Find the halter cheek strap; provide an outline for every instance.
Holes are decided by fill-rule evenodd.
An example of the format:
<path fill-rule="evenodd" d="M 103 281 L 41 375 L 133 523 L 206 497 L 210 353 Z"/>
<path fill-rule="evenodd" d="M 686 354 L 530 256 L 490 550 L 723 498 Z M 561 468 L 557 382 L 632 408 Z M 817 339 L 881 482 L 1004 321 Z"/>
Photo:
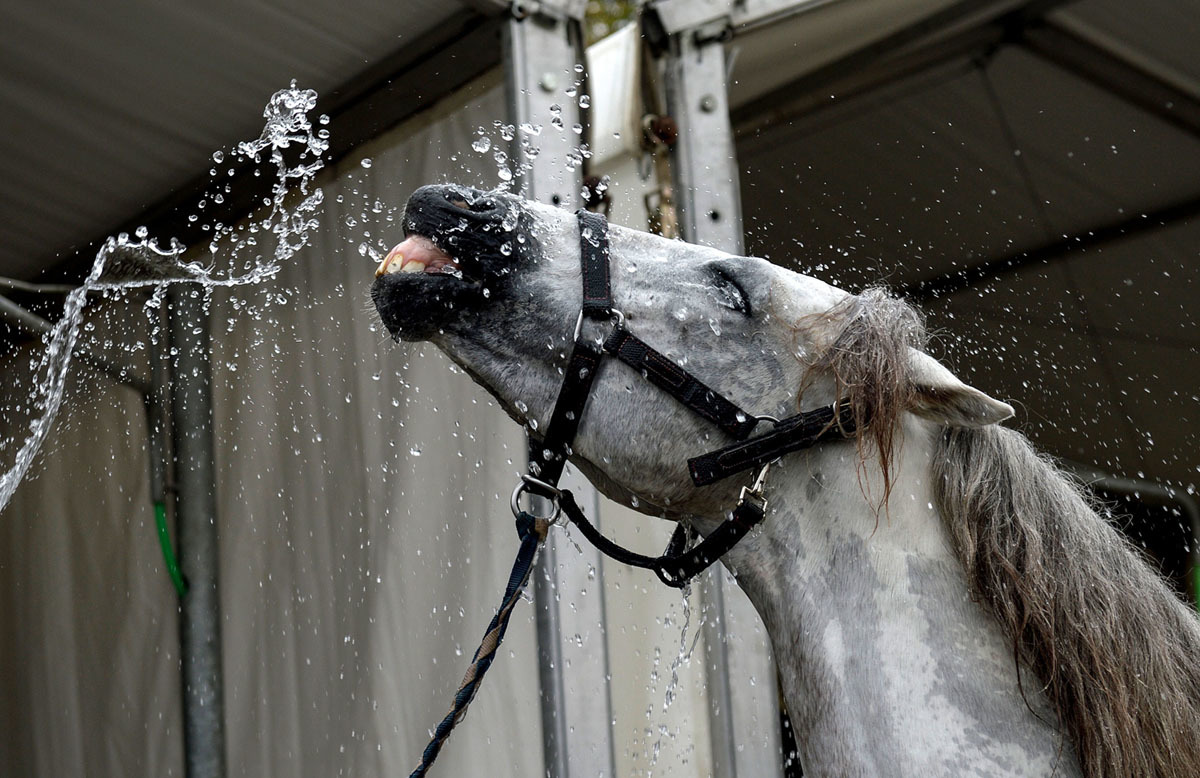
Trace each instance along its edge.
<path fill-rule="evenodd" d="M 664 583 L 679 588 L 731 549 L 763 519 L 767 505 L 762 492 L 769 464 L 781 456 L 854 431 L 854 415 L 847 402 L 799 414 L 777 422 L 774 431 L 746 440 L 761 418 L 749 414 L 633 334 L 624 325 L 624 317 L 613 305 L 607 223 L 604 217 L 581 209 L 577 214 L 580 231 L 582 286 L 581 310 L 570 358 L 544 437 L 529 434 L 530 471 L 515 488 L 512 499 L 514 513 L 520 513 L 518 496 L 527 491 L 553 501 L 556 518 L 560 509 L 601 552 L 625 564 L 653 570 Z M 587 519 L 569 491 L 557 488 L 587 404 L 588 398 L 605 354 L 616 357 L 702 418 L 710 421 L 738 442 L 688 460 L 692 481 L 699 487 L 757 467 L 762 468 L 752 488 L 745 488 L 730 517 L 692 550 L 683 552 L 688 540 L 688 529 L 680 523 L 664 554 L 653 558 L 625 549 L 602 535 Z M 581 336 L 584 318 L 602 322 L 614 321 L 613 328 L 601 347 Z"/>
<path fill-rule="evenodd" d="M 763 519 L 767 505 L 762 491 L 770 462 L 785 454 L 853 430 L 853 415 L 846 403 L 801 414 L 776 422 L 775 431 L 746 440 L 758 421 L 627 330 L 612 300 L 607 225 L 604 217 L 582 210 L 578 212 L 581 240 L 583 301 L 572 351 L 544 439 L 530 433 L 529 471 L 516 486 L 511 500 L 521 544 L 502 602 L 469 666 L 451 709 L 440 722 L 410 778 L 423 778 L 456 724 L 462 719 L 499 647 L 515 603 L 529 579 L 536 550 L 544 538 L 549 524 L 562 512 L 597 549 L 620 562 L 652 570 L 668 586 L 681 587 L 731 549 Z M 731 516 L 691 550 L 685 551 L 691 533 L 680 523 L 663 554 L 654 558 L 625 549 L 604 536 L 586 518 L 570 491 L 557 488 L 599 369 L 606 353 L 629 365 L 698 415 L 721 428 L 738 442 L 689 460 L 689 472 L 698 487 L 755 467 L 762 467 L 752 487 L 744 488 Z M 583 319 L 616 320 L 611 333 L 601 347 L 581 337 Z M 552 500 L 554 517 L 536 517 L 520 509 L 519 498 L 526 491 Z"/>

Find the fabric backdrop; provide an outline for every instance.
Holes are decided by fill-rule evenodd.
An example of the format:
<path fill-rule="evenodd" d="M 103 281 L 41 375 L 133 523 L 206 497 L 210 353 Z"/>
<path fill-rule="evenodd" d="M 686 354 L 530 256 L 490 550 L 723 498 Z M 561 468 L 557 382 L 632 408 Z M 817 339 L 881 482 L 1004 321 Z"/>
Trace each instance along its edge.
<path fill-rule="evenodd" d="M 325 206 L 314 241 L 266 285 L 214 292 L 211 305 L 223 651 L 229 773 L 236 776 L 406 775 L 450 698 L 494 608 L 517 546 L 506 498 L 524 460 L 522 432 L 472 382 L 431 346 L 392 344 L 378 323 L 367 297 L 375 258 L 400 239 L 399 216 L 405 198 L 417 185 L 446 179 L 496 185 L 497 118 L 505 115 L 503 91 L 493 75 L 389 133 L 323 175 Z M 0 518 L 0 774 L 8 776 L 182 776 L 182 746 L 176 600 L 159 553 L 148 489 L 145 423 L 139 396 L 75 363 L 62 412 L 30 475 Z M 685 600 L 643 573 L 610 565 L 599 571 L 609 616 L 601 631 L 610 653 L 618 775 L 702 775 L 709 771 L 700 620 L 695 601 L 685 637 Z M 438 775 L 543 775 L 533 608 L 520 603 L 500 655 L 472 709 L 439 759 Z M 148 343 L 162 335 L 142 297 L 130 296 L 91 305 L 86 335 L 92 347 L 144 366 Z M 33 344 L 3 355 L 0 464 L 8 466 L 27 422 L 20 399 L 27 389 Z M 609 533 L 647 551 L 665 544 L 670 528 L 606 502 L 600 517 Z M 470 148 L 481 130 L 496 144 L 484 154 Z M 737 639 L 761 643 L 763 635 L 750 631 Z"/>

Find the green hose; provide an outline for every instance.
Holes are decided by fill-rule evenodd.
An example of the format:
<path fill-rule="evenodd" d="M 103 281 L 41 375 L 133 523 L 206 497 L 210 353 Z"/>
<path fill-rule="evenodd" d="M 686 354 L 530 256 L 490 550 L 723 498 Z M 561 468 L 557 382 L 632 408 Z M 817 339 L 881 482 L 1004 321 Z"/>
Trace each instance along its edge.
<path fill-rule="evenodd" d="M 1194 566 L 1192 568 L 1192 576 L 1195 589 L 1194 595 L 1195 597 L 1195 605 L 1198 612 L 1200 612 L 1200 566 Z"/>
<path fill-rule="evenodd" d="M 167 570 L 180 598 L 186 594 L 187 588 L 178 564 L 168 530 L 165 504 L 157 500 L 154 504 L 155 519 L 159 538 L 164 560 Z"/>

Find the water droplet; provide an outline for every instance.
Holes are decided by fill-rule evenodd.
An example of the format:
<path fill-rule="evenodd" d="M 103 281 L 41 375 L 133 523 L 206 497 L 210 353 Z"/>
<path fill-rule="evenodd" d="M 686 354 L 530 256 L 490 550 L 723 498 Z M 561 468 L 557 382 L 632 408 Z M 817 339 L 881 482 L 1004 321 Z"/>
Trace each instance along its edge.
<path fill-rule="evenodd" d="M 474 141 L 471 145 L 473 150 L 479 153 L 485 153 L 491 149 L 491 140 L 485 136 L 481 136 Z"/>
<path fill-rule="evenodd" d="M 372 167 L 373 162 L 371 158 L 363 158 L 360 162 L 361 168 L 368 169 Z"/>

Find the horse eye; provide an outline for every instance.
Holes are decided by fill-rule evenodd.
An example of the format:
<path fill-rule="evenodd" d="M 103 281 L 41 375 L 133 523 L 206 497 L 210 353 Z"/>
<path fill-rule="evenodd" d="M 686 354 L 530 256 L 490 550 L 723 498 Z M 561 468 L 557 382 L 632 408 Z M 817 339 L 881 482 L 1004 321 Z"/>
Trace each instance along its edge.
<path fill-rule="evenodd" d="M 732 276 L 722 269 L 715 267 L 711 269 L 713 285 L 718 303 L 722 305 L 747 316 L 751 315 L 748 298 L 744 291 Z"/>

